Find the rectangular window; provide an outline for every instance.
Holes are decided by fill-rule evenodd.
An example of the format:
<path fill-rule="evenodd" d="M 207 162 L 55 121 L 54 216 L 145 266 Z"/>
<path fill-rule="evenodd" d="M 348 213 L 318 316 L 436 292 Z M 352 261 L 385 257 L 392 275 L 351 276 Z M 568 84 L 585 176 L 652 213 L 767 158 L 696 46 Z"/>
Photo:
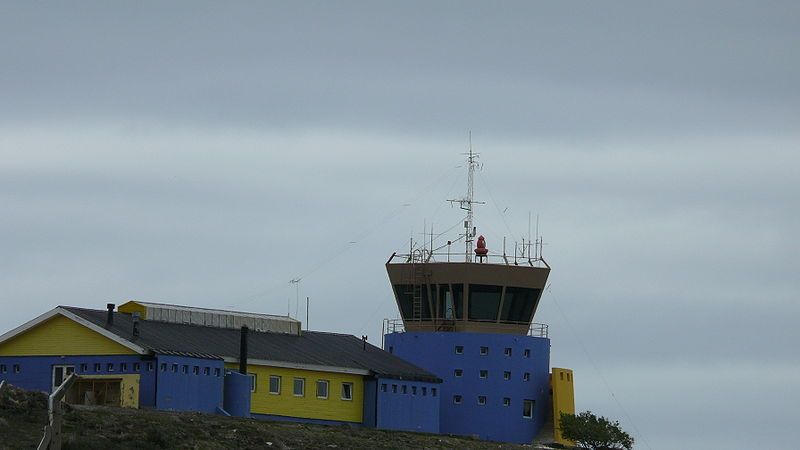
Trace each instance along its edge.
<path fill-rule="evenodd" d="M 162 372 L 166 372 L 167 368 L 167 364 L 165 363 L 161 363 L 160 366 L 160 371 Z"/>
<path fill-rule="evenodd" d="M 80 370 L 82 373 L 87 372 L 88 372 L 88 365 L 87 363 L 84 363 L 80 364 Z M 5 373 L 5 366 L 0 366 L 0 372 Z"/>
<path fill-rule="evenodd" d="M 437 388 L 431 388 L 431 395 L 435 397 L 436 395 L 437 397 Z"/>
<path fill-rule="evenodd" d="M 181 372 L 182 370 L 182 374 L 188 374 L 188 365 L 182 365 Z"/>
<path fill-rule="evenodd" d="M 480 348 L 480 355 L 484 356 L 489 354 L 489 348 L 484 346 L 483 346 L 481 347 Z"/>
<path fill-rule="evenodd" d="M 112 363 L 108 363 L 107 366 L 107 371 L 109 372 L 113 372 L 114 370 L 114 364 Z"/>
<path fill-rule="evenodd" d="M 416 386 L 412 386 L 412 395 L 417 395 L 417 388 Z"/>
<path fill-rule="evenodd" d="M 269 379 L 269 392 L 270 394 L 279 395 L 281 390 L 281 376 L 271 375 Z"/>
<path fill-rule="evenodd" d="M 66 379 L 74 372 L 74 366 L 70 365 L 54 365 L 52 373 L 52 382 L 51 391 L 54 392 L 57 388 L 61 386 Z"/>
<path fill-rule="evenodd" d="M 7 371 L 6 365 L 0 364 L 0 373 L 4 374 L 8 372 Z"/>
<path fill-rule="evenodd" d="M 387 392 L 387 384 L 383 383 L 381 385 L 381 391 L 383 392 Z"/>
<path fill-rule="evenodd" d="M 461 369 L 455 369 L 454 371 L 454 375 L 455 377 L 459 377 L 463 376 L 463 370 Z"/>
<path fill-rule="evenodd" d="M 505 348 L 504 351 L 504 355 L 508 357 L 511 357 L 512 355 L 512 348 Z"/>
<path fill-rule="evenodd" d="M 220 377 L 221 373 L 221 372 L 220 368 L 215 368 L 214 371 L 214 376 L 216 377 Z"/>
<path fill-rule="evenodd" d="M 559 372 L 560 380 L 563 381 L 564 379 L 564 374 L 563 372 Z"/>
<path fill-rule="evenodd" d="M 486 396 L 478 396 L 478 404 L 482 406 L 485 405 L 486 405 Z"/>
<path fill-rule="evenodd" d="M 504 380 L 510 380 L 511 378 L 511 372 L 509 371 L 505 371 L 504 374 Z"/>
<path fill-rule="evenodd" d="M 407 394 L 407 387 L 408 386 L 404 385 L 402 387 L 402 394 Z"/>
<path fill-rule="evenodd" d="M 488 370 L 481 370 L 480 369 L 479 376 L 481 379 L 485 379 L 488 378 Z"/>
<path fill-rule="evenodd" d="M 533 418 L 534 402 L 534 400 L 529 400 L 527 399 L 523 401 L 523 417 L 526 418 Z"/>
<path fill-rule="evenodd" d="M 422 395 L 425 396 L 427 395 L 427 387 L 422 387 Z"/>
<path fill-rule="evenodd" d="M 503 406 L 506 407 L 510 406 L 511 402 L 511 399 L 507 397 L 503 399 Z"/>
<path fill-rule="evenodd" d="M 250 379 L 251 389 L 251 393 L 253 393 L 257 391 L 257 375 L 253 373 L 248 373 L 247 375 Z"/>
<path fill-rule="evenodd" d="M 150 362 L 148 362 L 147 365 L 147 370 L 148 372 L 152 372 L 154 369 L 154 363 Z"/>
<path fill-rule="evenodd" d="M 353 399 L 353 383 L 342 383 L 341 399 L 344 400 L 348 400 L 348 401 Z"/>
<path fill-rule="evenodd" d="M 523 355 L 525 358 L 529 358 L 530 356 L 530 349 L 525 349 L 523 353 Z"/>
<path fill-rule="evenodd" d="M 133 371 L 136 372 L 140 372 L 141 370 L 141 364 L 139 363 L 134 363 L 133 366 Z"/>
<path fill-rule="evenodd" d="M 454 394 L 453 399 L 454 404 L 461 404 L 462 402 L 462 396 L 460 395 L 455 395 Z"/>
<path fill-rule="evenodd" d="M 392 387 L 392 391 L 393 393 L 397 393 L 398 387 L 396 384 L 393 384 Z"/>
<path fill-rule="evenodd" d="M 193 366 L 193 374 L 195 375 L 199 375 L 199 366 Z"/>
<path fill-rule="evenodd" d="M 455 354 L 463 354 L 464 347 L 459 345 L 460 346 L 455 346 Z"/>
<path fill-rule="evenodd" d="M 121 363 L 120 366 L 120 371 L 123 372 L 127 372 L 127 363 Z"/>
<path fill-rule="evenodd" d="M 203 372 L 204 375 L 208 376 L 210 373 L 210 368 L 208 367 L 204 367 Z"/>
<path fill-rule="evenodd" d="M 173 363 L 171 366 L 171 372 L 176 373 L 178 372 L 178 364 Z"/>
<path fill-rule="evenodd" d="M 530 374 L 531 373 L 525 372 L 523 376 L 523 381 L 528 382 L 526 381 L 530 381 Z"/>
<path fill-rule="evenodd" d="M 485 320 L 495 322 L 498 316 L 499 309 L 502 291 L 502 286 L 492 285 L 487 285 L 469 284 L 469 303 L 468 308 L 469 314 L 469 319 L 474 320 Z"/>
<path fill-rule="evenodd" d="M 316 385 L 316 397 L 322 399 L 327 399 L 328 395 L 329 381 L 327 380 L 317 380 Z"/>
<path fill-rule="evenodd" d="M 567 381 L 569 382 L 573 381 L 571 379 L 571 374 L 567 373 Z"/>
<path fill-rule="evenodd" d="M 304 396 L 305 379 L 303 378 L 294 378 L 293 383 L 293 395 L 301 397 Z"/>
<path fill-rule="evenodd" d="M 13 367 L 13 373 L 17 374 L 21 372 L 21 368 L 19 364 L 14 364 Z"/>

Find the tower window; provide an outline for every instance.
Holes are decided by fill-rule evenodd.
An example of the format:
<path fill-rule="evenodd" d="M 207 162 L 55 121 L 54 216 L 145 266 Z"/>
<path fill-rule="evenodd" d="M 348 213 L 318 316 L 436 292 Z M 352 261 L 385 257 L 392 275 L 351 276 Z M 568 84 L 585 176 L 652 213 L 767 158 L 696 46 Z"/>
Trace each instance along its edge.
<path fill-rule="evenodd" d="M 523 381 L 530 381 L 530 373 L 526 372 L 523 375 Z"/>
<path fill-rule="evenodd" d="M 457 345 L 459 346 L 455 346 L 455 354 L 463 354 L 464 348 L 463 346 Z"/>
<path fill-rule="evenodd" d="M 480 355 L 484 356 L 489 354 L 489 348 L 484 346 L 483 346 L 481 347 L 480 348 Z"/>
<path fill-rule="evenodd" d="M 512 355 L 512 348 L 505 348 L 504 351 L 504 355 L 508 357 L 511 357 Z"/>
<path fill-rule="evenodd" d="M 174 363 L 171 366 L 171 372 L 176 373 L 178 372 L 178 364 Z"/>
<path fill-rule="evenodd" d="M 422 394 L 423 396 L 427 396 L 427 387 L 422 387 Z"/>
<path fill-rule="evenodd" d="M 454 372 L 454 376 L 457 377 L 462 377 L 463 375 L 463 369 L 455 369 Z"/>
<path fill-rule="evenodd" d="M 482 406 L 485 405 L 486 405 L 486 396 L 478 396 L 478 404 Z"/>
<path fill-rule="evenodd" d="M 407 385 L 402 385 L 402 394 L 407 394 Z"/>
<path fill-rule="evenodd" d="M 417 388 L 416 386 L 412 386 L 412 395 L 417 395 Z"/>
<path fill-rule="evenodd" d="M 505 371 L 504 374 L 504 380 L 506 380 L 506 381 L 511 379 L 511 372 L 509 371 Z"/>
<path fill-rule="evenodd" d="M 383 383 L 381 385 L 381 391 L 383 392 L 387 392 L 387 384 Z"/>
<path fill-rule="evenodd" d="M 455 395 L 454 394 L 453 399 L 454 404 L 461 404 L 462 402 L 462 396 L 460 395 Z"/>
<path fill-rule="evenodd" d="M 530 349 L 525 349 L 523 353 L 523 355 L 525 358 L 529 358 L 531 353 L 530 354 Z"/>
<path fill-rule="evenodd" d="M 484 379 L 488 378 L 488 370 L 480 370 L 479 375 L 480 378 Z"/>
<path fill-rule="evenodd" d="M 534 400 L 531 400 L 527 399 L 523 401 L 523 417 L 526 418 L 533 418 L 534 402 Z"/>
<path fill-rule="evenodd" d="M 431 388 L 431 395 L 435 397 L 437 396 L 437 388 Z"/>
<path fill-rule="evenodd" d="M 392 393 L 397 393 L 398 389 L 398 386 L 395 384 L 393 384 L 392 387 Z"/>
<path fill-rule="evenodd" d="M 506 407 L 510 406 L 511 402 L 511 399 L 507 397 L 506 396 L 503 400 L 503 406 Z"/>

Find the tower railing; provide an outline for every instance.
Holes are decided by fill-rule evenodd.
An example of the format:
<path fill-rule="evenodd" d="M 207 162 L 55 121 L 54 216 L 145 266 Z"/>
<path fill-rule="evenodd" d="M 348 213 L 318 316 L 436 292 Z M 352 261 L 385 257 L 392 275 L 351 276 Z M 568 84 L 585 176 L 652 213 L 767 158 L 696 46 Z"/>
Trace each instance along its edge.
<path fill-rule="evenodd" d="M 417 264 L 451 262 L 464 262 L 465 253 L 461 252 L 455 253 L 430 252 L 429 250 L 416 250 L 410 254 L 393 253 L 386 264 Z M 488 254 L 483 256 L 470 255 L 475 259 L 470 263 L 477 264 L 490 264 L 516 266 L 544 267 L 551 268 L 542 257 L 531 257 L 519 255 Z"/>
<path fill-rule="evenodd" d="M 403 319 L 387 319 L 383 319 L 382 335 L 394 333 L 405 333 L 405 324 Z M 529 324 L 527 335 L 532 337 L 549 338 L 549 325 L 541 323 L 534 323 Z M 463 323 L 477 323 L 489 325 L 494 324 L 521 324 L 518 322 L 477 321 L 473 320 L 468 321 L 458 320 L 452 322 Z M 436 330 L 435 325 L 443 320 L 441 319 L 420 319 L 411 321 L 415 324 L 426 323 L 431 323 L 431 329 Z"/>

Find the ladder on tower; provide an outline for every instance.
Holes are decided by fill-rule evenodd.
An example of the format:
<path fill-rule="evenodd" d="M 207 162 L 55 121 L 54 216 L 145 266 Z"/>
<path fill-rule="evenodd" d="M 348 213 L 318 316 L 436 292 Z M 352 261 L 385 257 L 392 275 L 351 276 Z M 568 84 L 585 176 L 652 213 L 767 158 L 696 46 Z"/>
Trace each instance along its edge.
<path fill-rule="evenodd" d="M 422 320 L 422 310 L 423 306 L 422 301 L 422 289 L 427 289 L 425 277 L 425 270 L 424 263 L 416 263 L 412 265 L 413 276 L 411 285 L 412 287 L 412 320 L 418 321 Z"/>

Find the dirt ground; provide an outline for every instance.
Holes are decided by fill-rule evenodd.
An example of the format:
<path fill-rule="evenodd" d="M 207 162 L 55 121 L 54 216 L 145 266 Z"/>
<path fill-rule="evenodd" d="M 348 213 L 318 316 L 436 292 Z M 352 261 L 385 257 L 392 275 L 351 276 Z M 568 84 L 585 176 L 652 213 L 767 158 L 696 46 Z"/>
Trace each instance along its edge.
<path fill-rule="evenodd" d="M 63 449 L 271 449 L 516 449 L 533 447 L 485 442 L 466 438 L 416 433 L 396 432 L 363 428 L 354 426 L 328 426 L 231 418 L 197 413 L 182 413 L 102 407 L 65 407 Z M 41 393 L 31 393 L 11 387 L 0 396 L 0 449 L 35 448 L 39 442 L 47 419 L 46 396 Z"/>

